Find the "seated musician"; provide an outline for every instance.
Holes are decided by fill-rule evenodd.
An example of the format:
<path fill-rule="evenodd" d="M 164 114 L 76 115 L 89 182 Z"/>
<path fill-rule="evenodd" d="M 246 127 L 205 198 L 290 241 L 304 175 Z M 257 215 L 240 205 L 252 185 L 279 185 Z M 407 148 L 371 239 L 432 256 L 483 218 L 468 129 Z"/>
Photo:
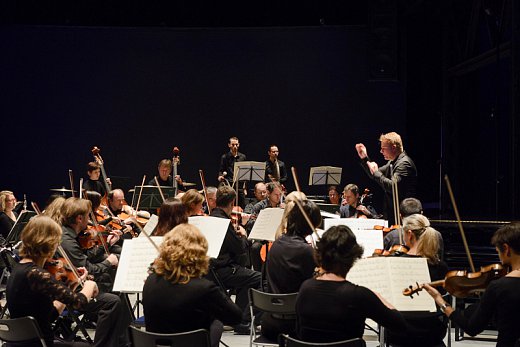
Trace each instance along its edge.
<path fill-rule="evenodd" d="M 171 187 L 173 186 L 173 179 L 171 175 L 172 171 L 172 160 L 168 159 L 164 159 L 159 162 L 158 166 L 158 170 L 159 176 L 156 177 L 158 182 L 160 186 Z M 180 176 L 176 174 L 175 179 L 177 182 L 178 190 L 184 190 L 183 182 Z M 157 186 L 155 179 L 151 179 L 147 184 L 150 185 Z"/>
<path fill-rule="evenodd" d="M 114 267 L 118 266 L 118 257 L 114 254 L 107 254 L 103 246 L 97 246 L 88 250 L 83 250 L 78 240 L 78 236 L 82 231 L 86 230 L 89 222 L 89 214 L 91 207 L 90 201 L 85 199 L 69 198 L 63 203 L 62 210 L 62 246 L 73 263 L 75 267 L 85 267 L 90 274 L 93 275 L 102 292 L 107 292 L 111 290 L 115 274 Z M 120 239 L 115 235 L 111 235 L 106 239 L 109 246 L 114 244 Z"/>
<path fill-rule="evenodd" d="M 325 200 L 325 203 L 330 204 L 339 205 L 340 203 L 340 194 L 339 194 L 337 186 L 333 185 L 332 185 L 328 187 L 328 194 Z"/>
<path fill-rule="evenodd" d="M 193 216 L 202 215 L 203 213 L 202 207 L 204 200 L 204 196 L 195 189 L 190 189 L 184 193 L 181 198 L 181 201 L 184 205 L 186 209 L 188 217 Z"/>
<path fill-rule="evenodd" d="M 181 201 L 180 199 L 171 197 L 165 200 L 161 206 L 157 225 L 153 233 L 154 236 L 163 236 L 179 224 L 188 223 L 188 218 L 185 205 Z"/>
<path fill-rule="evenodd" d="M 506 276 L 491 282 L 482 296 L 479 303 L 469 307 L 462 311 L 453 309 L 444 299 L 437 289 L 424 283 L 424 287 L 444 313 L 450 320 L 459 326 L 469 335 L 473 336 L 483 331 L 492 319 L 498 330 L 497 347 L 510 347 L 517 346 L 520 338 L 520 317 L 519 313 L 520 307 L 520 223 L 514 223 L 504 226 L 497 230 L 491 240 L 491 244 L 495 246 L 502 265 L 508 268 Z"/>
<path fill-rule="evenodd" d="M 95 191 L 99 193 L 103 196 L 107 195 L 106 186 L 103 182 L 99 180 L 101 172 L 100 164 L 94 161 L 87 164 L 87 173 L 88 177 L 83 183 L 82 189 L 89 191 Z M 109 178 L 106 178 L 106 183 L 107 181 L 109 187 L 111 186 L 111 182 Z"/>
<path fill-rule="evenodd" d="M 146 280 L 143 290 L 143 304 L 147 331 L 158 333 L 173 333 L 189 331 L 197 329 L 207 329 L 210 333 L 211 346 L 218 346 L 223 330 L 223 323 L 232 325 L 241 322 L 242 310 L 229 299 L 215 283 L 203 277 L 208 271 L 209 257 L 207 256 L 208 244 L 204 236 L 195 226 L 187 224 L 180 224 L 166 234 L 160 248 L 160 252 L 152 267 L 152 272 Z"/>
<path fill-rule="evenodd" d="M 253 206 L 262 201 L 266 198 L 267 194 L 267 190 L 266 185 L 264 182 L 259 182 L 255 184 L 254 191 L 254 198 L 251 199 L 250 202 L 246 205 L 244 209 L 244 213 L 249 214 L 249 215 L 253 213 Z"/>
<path fill-rule="evenodd" d="M 234 327 L 236 334 L 249 334 L 251 326 L 248 293 L 249 288 L 261 289 L 261 276 L 260 272 L 254 271 L 244 266 L 247 258 L 246 254 L 249 247 L 249 243 L 244 228 L 240 226 L 236 230 L 230 221 L 218 258 L 212 259 L 210 265 L 218 278 L 215 278 L 211 273 L 207 275 L 216 282 L 220 281 L 226 289 L 235 289 L 237 293 L 236 296 L 236 302 L 242 312 L 242 322 Z M 234 201 L 236 198 L 236 192 L 230 187 L 224 185 L 218 188 L 217 195 L 217 207 L 212 210 L 211 216 L 221 218 L 230 219 Z"/>
<path fill-rule="evenodd" d="M 5 190 L 0 192 L 0 236 L 5 239 L 16 222 L 18 215 L 14 210 L 16 203 L 16 199 L 13 192 Z"/>
<path fill-rule="evenodd" d="M 439 259 L 439 241 L 436 230 L 430 226 L 428 219 L 424 216 L 420 214 L 414 214 L 403 219 L 404 239 L 406 244 L 409 248 L 408 254 L 401 256 L 419 257 L 423 257 L 427 259 L 428 267 L 431 280 L 434 281 L 444 279 L 448 270 L 447 264 Z M 392 345 L 407 347 L 422 346 L 427 347 L 444 346 L 443 339 L 447 330 L 447 321 L 442 319 L 442 313 L 439 311 L 434 313 L 428 312 L 404 312 L 402 313 L 408 325 L 408 331 L 388 330 L 388 342 Z"/>
<path fill-rule="evenodd" d="M 330 227 L 323 235 L 318 243 L 315 252 L 316 261 L 321 270 L 315 278 L 308 279 L 301 285 L 296 303 L 297 323 L 297 334 L 300 339 L 309 342 L 331 342 L 363 337 L 365 318 L 370 318 L 385 327 L 397 330 L 405 328 L 405 322 L 401 314 L 397 311 L 379 295 L 364 287 L 353 284 L 346 280 L 347 274 L 356 260 L 362 256 L 364 248 L 356 242 L 356 238 L 352 231 L 345 225 Z"/>
<path fill-rule="evenodd" d="M 104 214 L 117 217 L 119 218 L 112 218 L 119 222 L 122 227 L 121 231 L 124 238 L 131 238 L 134 233 L 132 225 L 134 222 L 133 216 L 134 218 L 137 214 L 137 210 L 136 212 L 130 205 L 126 204 L 124 193 L 121 189 L 113 189 L 108 195 L 108 207 L 107 205 L 108 212 Z M 127 214 L 126 218 L 122 220 L 118 217 L 123 214 Z"/>
<path fill-rule="evenodd" d="M 343 198 L 342 203 L 340 209 L 340 214 L 341 218 L 375 218 L 377 214 L 375 210 L 370 206 L 366 206 L 359 203 L 359 198 L 360 198 L 358 186 L 354 184 L 349 184 L 344 187 L 343 194 Z"/>
<path fill-rule="evenodd" d="M 52 200 L 46 207 L 42 214 L 47 216 L 51 218 L 59 224 L 61 224 L 62 220 L 61 210 L 64 202 L 67 199 L 60 195 L 61 196 L 55 196 Z"/>
<path fill-rule="evenodd" d="M 307 243 L 305 238 L 313 233 L 314 229 L 310 226 L 299 208 L 291 201 L 291 208 L 287 218 L 287 227 L 286 232 L 279 239 L 275 240 L 268 254 L 266 264 L 266 268 L 268 292 L 272 293 L 281 294 L 293 293 L 298 292 L 301 285 L 304 281 L 312 277 L 315 271 L 316 265 L 313 254 L 314 254 L 312 246 Z M 282 317 L 278 315 L 264 314 L 261 323 L 262 334 L 268 338 L 276 341 L 279 334 L 282 333 L 293 335 L 295 334 L 296 321 L 296 316 L 286 317 Z M 322 221 L 320 210 L 313 201 L 301 201 L 303 209 L 311 221 L 314 227 L 318 227 Z"/>
<path fill-rule="evenodd" d="M 75 291 L 64 283 L 56 280 L 44 267 L 45 262 L 53 256 L 60 242 L 62 231 L 59 225 L 48 216 L 37 216 L 28 223 L 21 234 L 22 245 L 20 251 L 21 261 L 14 266 L 7 285 L 7 304 L 11 318 L 17 318 L 27 316 L 32 316 L 36 319 L 45 339 L 47 346 L 89 346 L 85 343 L 60 340 L 54 337 L 52 326 L 53 322 L 65 308 L 66 305 L 78 310 L 99 312 L 97 322 L 97 330 L 95 334 L 94 346 L 120 347 L 119 341 L 128 342 L 124 339 L 120 340 L 125 331 L 128 320 L 120 319 L 120 301 L 117 296 L 110 294 L 100 294 L 95 282 L 86 279 L 88 273 L 85 268 L 78 268 L 83 285 L 80 291 Z M 32 342 L 16 344 L 16 346 L 34 346 L 36 342 Z M 96 297 L 96 301 L 90 300 Z M 71 285 L 76 287 L 77 283 Z"/>
<path fill-rule="evenodd" d="M 207 186 L 206 189 L 206 193 L 207 201 L 203 204 L 203 208 L 204 214 L 208 214 L 209 215 L 211 210 L 212 211 L 215 207 L 216 209 L 216 200 L 217 188 L 213 186 Z"/>
<path fill-rule="evenodd" d="M 305 193 L 297 191 L 293 191 L 286 196 L 285 201 L 286 207 L 285 205 L 284 211 L 281 222 L 276 231 L 275 236 L 275 240 L 279 238 L 287 232 L 287 220 L 289 212 L 296 206 L 295 199 L 299 199 L 301 201 L 306 201 L 307 197 Z"/>

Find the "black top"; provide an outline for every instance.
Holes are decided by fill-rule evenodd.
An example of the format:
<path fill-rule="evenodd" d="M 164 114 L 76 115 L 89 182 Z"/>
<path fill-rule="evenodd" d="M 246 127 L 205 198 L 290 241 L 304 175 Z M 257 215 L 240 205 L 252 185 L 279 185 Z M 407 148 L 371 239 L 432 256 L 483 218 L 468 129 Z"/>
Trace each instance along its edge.
<path fill-rule="evenodd" d="M 57 300 L 76 309 L 84 307 L 88 302 L 86 297 L 81 293 L 76 293 L 64 284 L 55 280 L 50 273 L 43 269 L 32 263 L 20 263 L 15 265 L 7 284 L 7 304 L 11 318 L 17 318 L 27 316 L 33 316 L 41 329 L 45 340 L 48 346 L 53 346 L 53 333 L 51 323 L 58 317 L 58 313 L 53 305 L 53 301 Z"/>
<path fill-rule="evenodd" d="M 157 176 L 157 180 L 160 186 L 163 187 L 173 187 L 173 179 L 171 175 L 169 176 L 168 176 L 167 180 L 162 180 L 160 176 Z M 148 185 L 157 186 L 155 179 L 151 179 L 148 183 Z M 182 184 L 178 183 L 177 186 L 178 190 L 184 190 L 184 186 Z"/>
<path fill-rule="evenodd" d="M 497 347 L 513 347 L 515 343 L 520 337 L 520 278 L 514 277 L 503 277 L 490 283 L 482 297 L 474 313 L 469 316 L 465 316 L 463 311 L 456 310 L 450 315 L 450 319 L 458 325 L 467 333 L 473 336 L 483 331 L 492 318 L 498 331 Z"/>
<path fill-rule="evenodd" d="M 394 175 L 397 179 L 399 201 L 402 201 L 403 199 L 416 196 L 417 174 L 417 169 L 412 159 L 403 151 L 395 160 L 389 161 L 375 172 L 374 175 L 370 174 L 370 170 L 366 162 L 371 160 L 368 157 L 361 160 L 361 164 L 366 173 L 377 183 L 382 187 L 385 193 L 383 212 L 385 219 L 390 220 L 394 225 L 393 218 L 392 178 Z"/>
<path fill-rule="evenodd" d="M 227 153 L 222 155 L 219 168 L 219 176 L 223 175 L 226 171 L 225 179 L 231 184 L 233 180 L 234 170 L 234 166 L 235 162 L 246 161 L 246 155 L 237 151 L 237 156 L 233 156 L 230 150 Z"/>
<path fill-rule="evenodd" d="M 367 288 L 353 284 L 347 281 L 338 282 L 334 281 L 319 280 L 312 278 L 305 281 L 300 288 L 296 304 L 297 320 L 297 331 L 300 339 L 311 342 L 328 342 L 344 340 L 355 338 L 362 338 L 364 330 L 364 324 L 367 317 L 388 328 L 395 329 L 405 329 L 404 319 L 398 311 L 387 308 L 375 294 Z"/>
<path fill-rule="evenodd" d="M 304 281 L 312 277 L 316 266 L 313 255 L 313 248 L 300 236 L 283 234 L 279 239 L 275 241 L 269 251 L 266 264 L 266 268 L 269 292 L 274 293 L 291 293 L 298 292 L 301 285 Z"/>
<path fill-rule="evenodd" d="M 3 238 L 7 238 L 8 235 L 15 223 L 5 212 L 0 212 L 0 234 Z M 16 212 L 12 212 L 15 214 L 15 218 L 19 217 L 18 216 Z"/>
<path fill-rule="evenodd" d="M 215 318 L 226 324 L 233 325 L 240 323 L 242 312 L 213 282 L 203 278 L 193 278 L 186 284 L 173 283 L 167 280 L 162 276 L 153 273 L 148 276 L 143 289 L 143 304 L 147 331 L 159 333 L 172 333 L 188 331 L 198 329 L 208 329 Z"/>
<path fill-rule="evenodd" d="M 87 179 L 83 181 L 83 185 L 82 188 L 88 191 L 95 191 L 102 195 L 100 196 L 105 196 L 106 192 L 106 190 L 105 186 L 102 181 L 98 180 L 92 180 L 88 177 Z"/>
<path fill-rule="evenodd" d="M 212 264 L 215 268 L 219 268 L 227 266 L 233 264 L 240 265 L 240 260 L 239 262 L 238 257 L 243 256 L 247 249 L 248 245 L 248 239 L 237 234 L 230 221 L 219 255 L 216 259 L 212 259 Z M 211 215 L 214 217 L 230 219 L 228 215 L 220 208 L 217 207 L 212 210 Z"/>
<path fill-rule="evenodd" d="M 276 178 L 276 164 L 270 160 L 267 160 L 265 163 L 266 165 L 264 182 L 271 182 L 271 179 L 269 177 L 270 174 L 273 178 Z M 286 167 L 283 161 L 279 160 L 278 159 L 279 173 L 280 176 L 277 181 L 283 184 L 287 181 L 287 172 Z"/>

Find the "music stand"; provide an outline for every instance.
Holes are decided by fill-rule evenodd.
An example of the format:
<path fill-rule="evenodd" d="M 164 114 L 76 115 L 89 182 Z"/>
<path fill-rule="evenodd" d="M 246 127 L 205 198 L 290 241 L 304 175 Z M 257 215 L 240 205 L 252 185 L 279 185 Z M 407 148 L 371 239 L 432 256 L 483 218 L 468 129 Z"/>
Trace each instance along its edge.
<path fill-rule="evenodd" d="M 339 185 L 341 180 L 342 168 L 338 167 L 328 166 L 322 166 L 318 167 L 311 167 L 310 170 L 309 181 L 309 185 Z"/>
<path fill-rule="evenodd" d="M 142 186 L 135 186 L 133 195 L 132 200 L 132 206 L 135 206 L 140 192 L 142 189 L 140 204 L 139 209 L 150 211 L 160 208 L 163 202 L 161 195 L 157 186 L 153 185 L 146 185 Z M 174 197 L 174 188 L 171 186 L 161 186 L 161 190 L 163 193 L 165 199 L 170 197 Z"/>
<path fill-rule="evenodd" d="M 240 162 L 235 162 L 234 167 L 234 182 L 237 181 L 253 181 L 251 182 L 260 181 L 264 182 L 265 173 L 265 169 L 266 165 L 265 162 L 245 161 Z"/>
<path fill-rule="evenodd" d="M 13 244 L 18 242 L 20 239 L 20 235 L 24 228 L 31 218 L 37 215 L 37 213 L 33 211 L 25 210 L 21 212 L 21 213 L 18 217 L 15 223 L 11 229 L 6 239 L 6 241 Z"/>

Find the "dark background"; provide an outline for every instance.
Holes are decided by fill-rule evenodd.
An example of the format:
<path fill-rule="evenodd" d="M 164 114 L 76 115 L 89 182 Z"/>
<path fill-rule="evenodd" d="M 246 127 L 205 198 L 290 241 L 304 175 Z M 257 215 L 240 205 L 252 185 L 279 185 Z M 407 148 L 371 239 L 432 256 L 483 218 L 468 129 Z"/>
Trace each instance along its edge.
<path fill-rule="evenodd" d="M 364 141 L 372 158 L 381 165 L 378 138 L 382 132 L 396 131 L 403 136 L 405 149 L 415 161 L 419 172 L 419 197 L 427 206 L 429 216 L 453 218 L 441 176 L 449 173 L 463 219 L 518 219 L 518 134 L 517 113 L 518 77 L 515 53 L 518 36 L 512 14 L 512 1 L 479 2 L 371 1 L 356 4 L 340 1 L 285 3 L 265 2 L 220 4 L 216 2 L 93 2 L 88 3 L 3 1 L 0 34 L 0 109 L 4 158 L 0 175 L 0 189 L 12 189 L 19 200 L 25 195 L 43 205 L 50 189 L 68 185 L 68 169 L 73 170 L 77 182 L 84 175 L 92 146 L 100 147 L 108 174 L 116 186 L 128 189 L 140 183 L 144 174 L 151 180 L 159 160 L 171 156 L 173 146 L 180 147 L 181 163 L 179 171 L 184 180 L 198 183 L 198 169 L 204 169 L 207 183 L 215 185 L 220 155 L 227 151 L 228 137 L 239 136 L 242 151 L 251 160 L 264 161 L 269 144 L 278 144 L 282 161 L 297 168 L 304 192 L 326 195 L 326 187 L 307 187 L 309 167 L 328 165 L 343 167 L 342 186 L 350 182 L 373 190 L 376 205 L 382 200 L 381 190 L 369 180 L 359 167 L 354 145 Z"/>

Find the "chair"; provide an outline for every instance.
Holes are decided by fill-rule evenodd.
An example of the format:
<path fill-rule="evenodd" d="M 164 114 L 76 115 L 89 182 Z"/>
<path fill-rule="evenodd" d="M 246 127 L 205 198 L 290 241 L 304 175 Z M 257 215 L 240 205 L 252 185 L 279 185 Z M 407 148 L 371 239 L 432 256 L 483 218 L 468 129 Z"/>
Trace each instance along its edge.
<path fill-rule="evenodd" d="M 210 347 L 210 342 L 208 330 L 200 329 L 187 332 L 166 334 L 148 332 L 132 326 L 129 326 L 130 341 L 134 347 L 152 347 L 161 346 L 184 347 L 191 347 L 195 346 L 199 347 Z"/>
<path fill-rule="evenodd" d="M 25 317 L 10 319 L 0 319 L 0 340 L 7 342 L 21 342 L 33 340 L 39 340 L 42 347 L 47 347 L 41 331 L 38 325 L 36 320 L 30 316 Z"/>
<path fill-rule="evenodd" d="M 281 316 L 285 315 L 292 316 L 290 315 L 296 316 L 295 308 L 297 293 L 283 294 L 275 294 L 262 292 L 252 288 L 250 288 L 249 293 L 251 321 L 250 346 L 278 346 L 278 341 L 273 341 L 263 336 L 257 335 L 254 326 L 256 326 L 254 310 L 257 310 L 267 314 L 276 314 Z"/>
<path fill-rule="evenodd" d="M 281 334 L 279 340 L 279 347 L 298 347 L 319 346 L 323 346 L 346 347 L 365 347 L 366 345 L 365 341 L 361 338 L 357 338 L 341 341 L 324 343 L 308 342 L 300 341 L 289 336 L 285 334 Z"/>

